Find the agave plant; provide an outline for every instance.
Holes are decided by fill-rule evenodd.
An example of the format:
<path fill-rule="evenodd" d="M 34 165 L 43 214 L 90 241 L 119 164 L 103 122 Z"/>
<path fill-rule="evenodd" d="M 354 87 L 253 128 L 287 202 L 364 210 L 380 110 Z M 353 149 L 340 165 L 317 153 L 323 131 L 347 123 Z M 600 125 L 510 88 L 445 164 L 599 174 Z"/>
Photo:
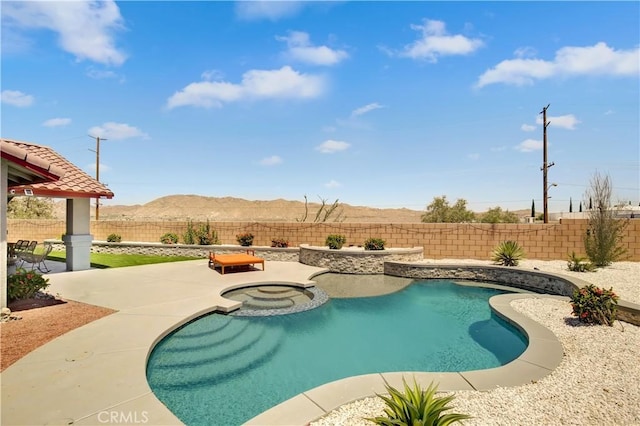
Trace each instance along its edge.
<path fill-rule="evenodd" d="M 524 251 L 521 246 L 519 246 L 517 242 L 511 240 L 507 240 L 500 243 L 493 251 L 492 260 L 496 263 L 500 265 L 507 266 L 517 266 L 519 262 L 524 256 Z"/>
<path fill-rule="evenodd" d="M 403 377 L 404 392 L 387 385 L 386 389 L 390 396 L 376 395 L 385 401 L 386 407 L 384 411 L 387 417 L 366 418 L 378 425 L 387 426 L 446 426 L 472 417 L 457 413 L 444 413 L 452 408 L 449 404 L 454 400 L 454 395 L 436 397 L 437 385 L 431 383 L 426 390 L 421 389 L 414 378 L 414 386 L 410 388 Z"/>

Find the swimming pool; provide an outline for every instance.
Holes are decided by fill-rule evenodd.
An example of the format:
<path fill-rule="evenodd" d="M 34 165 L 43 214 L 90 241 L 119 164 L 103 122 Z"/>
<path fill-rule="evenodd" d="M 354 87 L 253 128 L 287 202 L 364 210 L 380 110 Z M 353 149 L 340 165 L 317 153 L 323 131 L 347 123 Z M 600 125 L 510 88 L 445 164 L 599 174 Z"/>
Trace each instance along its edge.
<path fill-rule="evenodd" d="M 177 330 L 159 343 L 150 356 L 147 369 L 147 379 L 156 396 L 187 425 L 229 425 L 240 424 L 280 402 L 316 386 L 345 377 L 376 372 L 397 371 L 464 371 L 495 367 L 506 364 L 520 355 L 526 348 L 526 339 L 512 327 L 491 313 L 487 300 L 493 295 L 507 293 L 501 290 L 456 285 L 449 281 L 417 281 L 402 290 L 385 296 L 347 299 L 333 299 L 316 309 L 291 315 L 247 318 L 212 314 L 199 319 Z"/>

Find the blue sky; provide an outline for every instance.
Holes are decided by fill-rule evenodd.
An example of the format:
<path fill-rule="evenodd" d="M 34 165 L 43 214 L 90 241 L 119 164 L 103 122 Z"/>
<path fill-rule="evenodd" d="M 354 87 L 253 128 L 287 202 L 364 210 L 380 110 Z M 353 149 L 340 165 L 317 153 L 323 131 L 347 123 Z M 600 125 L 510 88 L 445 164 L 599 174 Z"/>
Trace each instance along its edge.
<path fill-rule="evenodd" d="M 550 211 L 568 211 L 570 197 L 576 210 L 594 172 L 609 173 L 614 184 L 614 201 L 640 202 L 640 2 L 150 2 L 2 2 L 2 137 L 48 145 L 94 176 L 96 166 L 95 141 L 88 136 L 101 136 L 100 179 L 114 191 L 115 197 L 104 204 L 142 204 L 164 195 L 185 194 L 253 199 L 326 200 L 381 208 L 400 207 L 422 210 L 437 196 L 446 195 L 451 202 L 463 197 L 476 212 L 497 206 L 512 210 L 530 208 L 532 198 L 542 211 L 542 108 L 548 105 L 549 179 Z"/>

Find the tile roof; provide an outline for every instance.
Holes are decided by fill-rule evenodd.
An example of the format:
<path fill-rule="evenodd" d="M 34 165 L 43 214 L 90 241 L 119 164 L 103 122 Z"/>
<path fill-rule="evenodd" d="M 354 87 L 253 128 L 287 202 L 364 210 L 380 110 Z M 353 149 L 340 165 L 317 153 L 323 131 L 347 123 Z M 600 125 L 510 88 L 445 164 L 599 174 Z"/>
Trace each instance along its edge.
<path fill-rule="evenodd" d="M 106 186 L 90 176 L 49 147 L 26 142 L 12 140 L 1 138 L 3 157 L 5 157 L 5 153 L 24 151 L 49 164 L 52 170 L 62 174 L 59 180 L 39 183 L 13 185 L 9 181 L 9 188 L 20 192 L 26 189 L 32 189 L 35 196 L 40 196 L 58 198 L 111 198 L 115 195 Z"/>
<path fill-rule="evenodd" d="M 59 180 L 64 175 L 64 171 L 45 160 L 13 144 L 7 143 L 0 143 L 0 150 L 1 158 L 7 160 L 8 164 L 8 182 L 9 186 L 13 186 L 23 184 L 31 184 L 49 181 Z"/>

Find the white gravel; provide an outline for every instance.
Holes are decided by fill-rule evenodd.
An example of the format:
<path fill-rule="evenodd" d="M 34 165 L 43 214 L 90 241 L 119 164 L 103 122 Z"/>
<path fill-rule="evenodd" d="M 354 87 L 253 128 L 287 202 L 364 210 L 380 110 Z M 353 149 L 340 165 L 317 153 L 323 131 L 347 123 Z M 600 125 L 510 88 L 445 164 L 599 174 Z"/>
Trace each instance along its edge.
<path fill-rule="evenodd" d="M 549 299 L 525 299 L 512 302 L 514 309 L 530 317 L 553 331 L 563 345 L 565 355 L 559 367 L 548 376 L 533 384 L 482 392 L 464 391 L 455 392 L 454 411 L 472 415 L 473 419 L 465 421 L 466 425 L 640 425 L 640 327 L 618 322 L 613 327 L 580 325 L 571 315 L 571 308 L 568 301 Z M 565 261 L 521 261 L 521 267 L 570 275 L 605 288 L 612 288 L 625 300 L 640 304 L 640 262 L 620 262 L 592 273 L 575 273 L 567 270 Z M 379 398 L 372 397 L 344 405 L 311 424 L 315 426 L 337 425 L 352 426 L 374 424 L 362 418 L 383 415 L 384 406 Z M 491 263 L 475 260 L 463 261 L 442 259 L 431 263 Z"/>

